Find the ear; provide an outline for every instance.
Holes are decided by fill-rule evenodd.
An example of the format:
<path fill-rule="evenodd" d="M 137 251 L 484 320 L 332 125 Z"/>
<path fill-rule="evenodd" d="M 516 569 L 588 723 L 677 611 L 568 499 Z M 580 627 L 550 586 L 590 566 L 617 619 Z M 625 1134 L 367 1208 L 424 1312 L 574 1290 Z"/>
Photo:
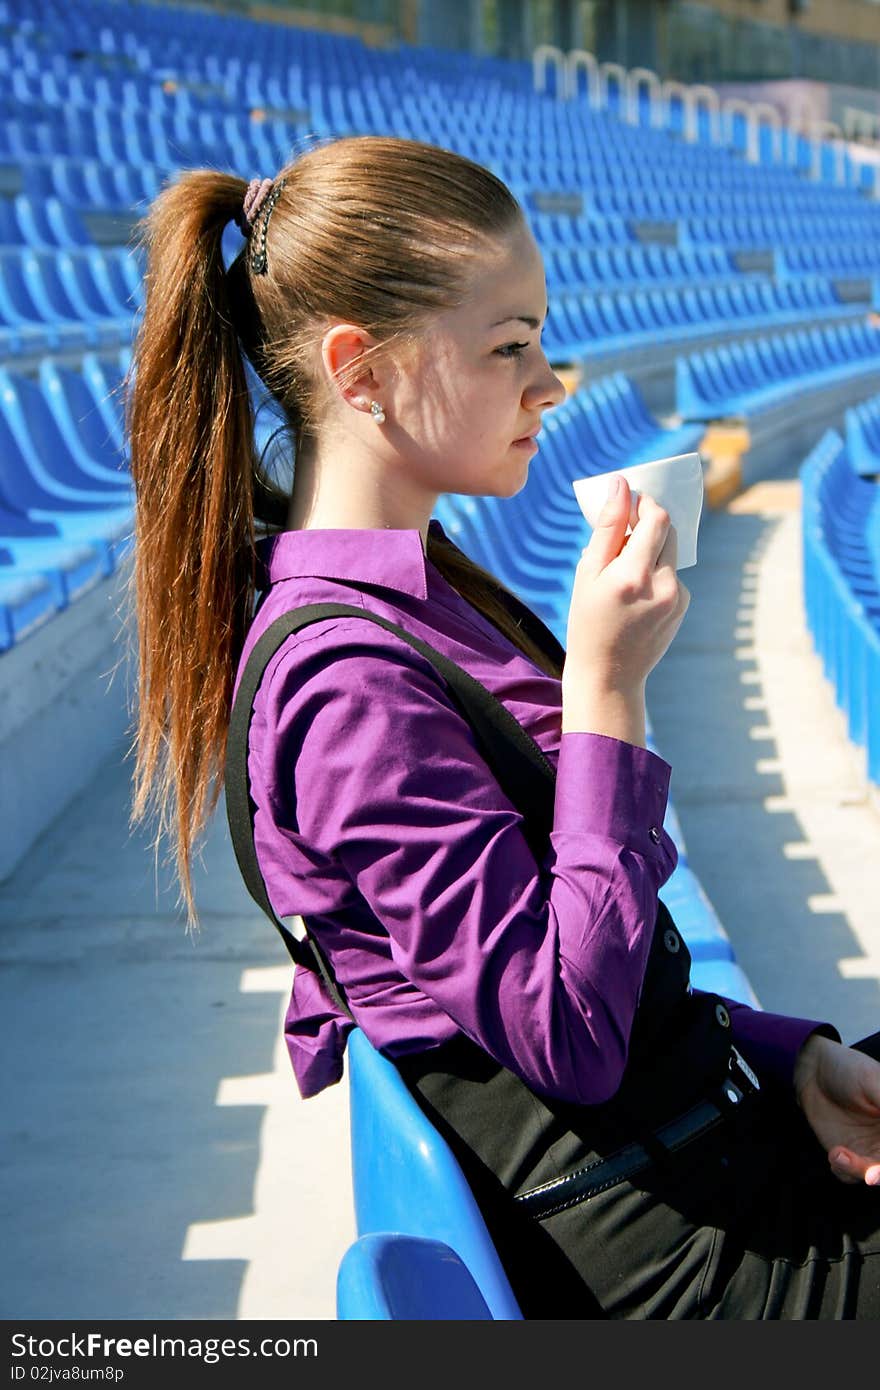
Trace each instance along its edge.
<path fill-rule="evenodd" d="M 367 331 L 353 324 L 334 324 L 325 334 L 322 343 L 322 359 L 327 377 L 346 403 L 361 408 L 365 394 L 369 397 L 378 387 L 377 377 L 368 361 L 359 366 L 359 361 L 368 349 L 377 345 L 377 340 Z"/>

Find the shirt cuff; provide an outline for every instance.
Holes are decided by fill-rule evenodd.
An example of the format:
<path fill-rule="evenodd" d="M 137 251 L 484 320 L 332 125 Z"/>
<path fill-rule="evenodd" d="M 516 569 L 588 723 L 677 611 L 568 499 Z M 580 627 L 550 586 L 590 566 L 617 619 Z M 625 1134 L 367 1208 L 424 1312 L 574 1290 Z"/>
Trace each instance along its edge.
<path fill-rule="evenodd" d="M 761 1079 L 772 1080 L 784 1086 L 792 1086 L 794 1067 L 799 1051 L 809 1036 L 817 1032 L 836 1041 L 841 1041 L 840 1034 L 832 1024 L 773 1014 L 729 1001 L 733 1040 Z"/>
<path fill-rule="evenodd" d="M 661 858 L 665 855 L 663 824 L 667 806 L 672 767 L 653 751 L 606 735 L 575 731 L 562 733 L 558 759 L 555 797 L 554 830 L 600 836 L 624 845 L 643 856 Z"/>

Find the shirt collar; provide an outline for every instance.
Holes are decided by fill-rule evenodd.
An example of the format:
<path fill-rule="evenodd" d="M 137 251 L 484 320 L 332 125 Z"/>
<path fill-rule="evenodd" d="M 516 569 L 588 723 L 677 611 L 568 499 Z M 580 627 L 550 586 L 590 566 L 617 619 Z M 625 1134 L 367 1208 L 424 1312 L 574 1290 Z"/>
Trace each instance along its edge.
<path fill-rule="evenodd" d="M 373 584 L 394 589 L 420 599 L 427 598 L 428 586 L 425 554 L 419 529 L 317 529 L 287 530 L 259 539 L 256 543 L 258 562 L 258 587 L 262 590 L 284 579 L 314 577 Z M 446 537 L 443 527 L 437 519 L 430 519 L 428 533 Z"/>

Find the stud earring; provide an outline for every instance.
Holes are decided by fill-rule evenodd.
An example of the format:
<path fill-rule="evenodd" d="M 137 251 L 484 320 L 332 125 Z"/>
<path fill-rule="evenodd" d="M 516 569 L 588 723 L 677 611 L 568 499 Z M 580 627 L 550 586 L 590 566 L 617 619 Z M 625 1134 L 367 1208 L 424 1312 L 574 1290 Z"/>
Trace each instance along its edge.
<path fill-rule="evenodd" d="M 381 405 L 378 401 L 374 400 L 370 403 L 370 408 L 373 419 L 379 424 L 384 423 L 386 418 L 385 413 Z"/>

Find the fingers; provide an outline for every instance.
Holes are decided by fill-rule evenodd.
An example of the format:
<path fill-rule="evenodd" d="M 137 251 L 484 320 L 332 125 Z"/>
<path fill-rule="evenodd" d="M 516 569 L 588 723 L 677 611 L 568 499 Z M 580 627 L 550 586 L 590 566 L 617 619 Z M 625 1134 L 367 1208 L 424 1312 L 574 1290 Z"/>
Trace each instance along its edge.
<path fill-rule="evenodd" d="M 858 1171 L 855 1156 L 845 1149 L 838 1147 L 830 1151 L 828 1157 L 832 1173 L 843 1183 L 854 1184 L 862 1181 L 862 1174 Z"/>
<path fill-rule="evenodd" d="M 626 480 L 619 475 L 613 475 L 609 481 L 609 494 L 596 522 L 589 544 L 583 549 L 581 562 L 592 574 L 597 575 L 619 554 L 623 546 L 631 510 L 630 490 Z"/>
<path fill-rule="evenodd" d="M 589 544 L 582 552 L 582 559 L 593 574 L 597 574 L 622 552 L 625 546 L 631 548 L 630 559 L 642 563 L 646 574 L 655 568 L 672 529 L 668 513 L 649 496 L 631 490 L 625 478 L 620 475 L 612 475 L 609 481 L 609 495 L 597 519 Z M 671 567 L 675 570 L 677 549 L 670 548 L 663 562 L 668 563 L 672 554 Z M 629 527 L 632 534 L 626 534 Z"/>
<path fill-rule="evenodd" d="M 677 568 L 677 533 L 675 527 L 670 525 L 657 561 L 657 569 L 667 564 L 674 574 Z"/>
<path fill-rule="evenodd" d="M 863 1182 L 870 1186 L 880 1186 L 880 1161 L 862 1158 L 851 1150 L 841 1146 L 837 1146 L 829 1151 L 829 1164 L 834 1175 L 844 1183 L 854 1184 Z"/>
<path fill-rule="evenodd" d="M 657 567 L 672 528 L 668 512 L 657 504 L 650 496 L 643 494 L 639 496 L 637 521 L 629 539 L 628 551 L 630 560 L 639 560 L 644 564 L 646 573 Z"/>

